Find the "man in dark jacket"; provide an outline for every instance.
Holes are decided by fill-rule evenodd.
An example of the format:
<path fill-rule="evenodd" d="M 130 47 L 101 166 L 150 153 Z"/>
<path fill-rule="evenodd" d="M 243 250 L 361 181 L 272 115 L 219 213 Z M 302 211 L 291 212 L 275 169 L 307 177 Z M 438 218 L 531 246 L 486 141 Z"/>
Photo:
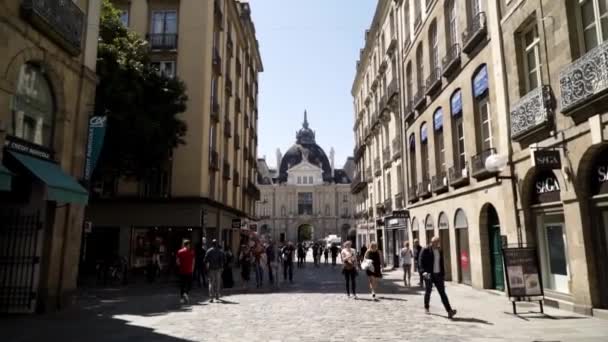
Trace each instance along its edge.
<path fill-rule="evenodd" d="M 419 266 L 419 262 L 420 254 L 422 250 L 422 248 L 420 244 L 418 239 L 414 239 L 413 251 L 414 265 L 414 271 L 419 273 L 419 286 L 422 287 L 423 285 L 423 278 L 421 269 Z"/>
<path fill-rule="evenodd" d="M 212 246 L 206 254 L 204 261 L 207 267 L 209 279 L 209 292 L 210 302 L 214 302 L 214 298 L 219 301 L 220 297 L 221 277 L 223 269 L 225 262 L 225 257 L 224 253 L 219 246 L 218 242 L 214 239 L 212 242 Z"/>
<path fill-rule="evenodd" d="M 445 292 L 444 273 L 443 255 L 439 245 L 439 237 L 436 236 L 432 238 L 430 245 L 421 251 L 419 259 L 419 267 L 424 279 L 425 279 L 426 287 L 424 299 L 425 313 L 430 314 L 429 307 L 430 297 L 433 284 L 434 284 L 438 291 L 445 309 L 447 312 L 450 319 L 456 314 L 456 311 L 451 308 L 448 298 Z"/>

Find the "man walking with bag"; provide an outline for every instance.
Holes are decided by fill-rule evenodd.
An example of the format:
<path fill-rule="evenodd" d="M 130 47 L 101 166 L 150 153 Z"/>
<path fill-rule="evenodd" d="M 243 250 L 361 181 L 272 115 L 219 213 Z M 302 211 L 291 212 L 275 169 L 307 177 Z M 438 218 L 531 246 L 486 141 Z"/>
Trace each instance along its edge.
<path fill-rule="evenodd" d="M 430 297 L 433 285 L 435 285 L 440 296 L 445 309 L 448 314 L 448 318 L 452 319 L 456 313 L 456 310 L 453 310 L 449 302 L 449 300 L 445 292 L 443 254 L 439 245 L 440 238 L 436 236 L 432 238 L 430 245 L 422 250 L 420 254 L 419 266 L 426 284 L 424 299 L 425 313 L 430 315 L 429 307 Z"/>
<path fill-rule="evenodd" d="M 209 292 L 210 302 L 213 303 L 214 302 L 214 298 L 219 301 L 220 295 L 220 290 L 222 275 L 223 268 L 225 263 L 225 256 L 223 251 L 219 248 L 217 240 L 214 239 L 212 242 L 212 246 L 206 254 L 205 259 L 205 264 L 207 265 L 209 286 Z"/>

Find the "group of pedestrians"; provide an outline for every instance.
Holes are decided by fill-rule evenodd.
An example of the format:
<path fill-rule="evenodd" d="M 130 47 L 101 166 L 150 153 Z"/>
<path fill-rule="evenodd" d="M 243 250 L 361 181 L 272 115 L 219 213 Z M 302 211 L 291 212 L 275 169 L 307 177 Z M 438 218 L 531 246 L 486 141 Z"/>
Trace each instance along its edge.
<path fill-rule="evenodd" d="M 430 297 L 434 286 L 439 294 L 444 307 L 450 320 L 456 315 L 456 311 L 451 306 L 445 290 L 445 274 L 443 253 L 440 247 L 440 238 L 435 236 L 424 249 L 416 238 L 413 248 L 410 248 L 409 241 L 405 241 L 403 247 L 400 251 L 400 264 L 403 270 L 403 280 L 406 287 L 411 287 L 411 272 L 412 268 L 420 274 L 420 287 L 425 286 L 424 303 L 425 313 L 430 315 Z M 368 250 L 364 245 L 358 259 L 355 251 L 352 247 L 352 242 L 346 241 L 340 254 L 342 262 L 342 273 L 345 279 L 347 297 L 357 299 L 356 288 L 356 278 L 358 274 L 358 269 L 364 270 L 368 278 L 369 289 L 373 300 L 377 301 L 376 294 L 379 279 L 382 279 L 382 268 L 385 262 L 376 242 L 371 242 Z"/>
<path fill-rule="evenodd" d="M 211 248 L 205 252 L 204 248 L 198 253 L 204 252 L 202 259 L 200 254 L 197 256 L 195 252 L 191 247 L 191 243 L 188 239 L 183 242 L 183 247 L 177 252 L 176 261 L 179 271 L 180 293 L 180 299 L 181 303 L 189 303 L 190 300 L 189 295 L 193 280 L 197 277 L 201 277 L 208 282 L 210 302 L 219 301 L 221 295 L 220 291 L 222 282 L 223 275 L 227 262 L 226 253 L 219 247 L 218 242 L 214 239 L 211 244 Z M 195 271 L 195 264 L 198 269 Z"/>

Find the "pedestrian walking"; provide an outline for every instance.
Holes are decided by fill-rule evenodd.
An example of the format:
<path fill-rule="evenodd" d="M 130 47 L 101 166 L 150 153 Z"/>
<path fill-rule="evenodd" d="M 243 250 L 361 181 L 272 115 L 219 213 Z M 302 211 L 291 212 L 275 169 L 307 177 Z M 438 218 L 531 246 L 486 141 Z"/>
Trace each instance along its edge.
<path fill-rule="evenodd" d="M 213 239 L 211 243 L 211 248 L 207 252 L 205 258 L 205 264 L 207 268 L 208 272 L 209 282 L 209 292 L 210 302 L 214 303 L 214 298 L 219 301 L 220 295 L 222 273 L 225 262 L 225 257 L 224 253 L 219 246 L 217 240 Z"/>
<path fill-rule="evenodd" d="M 258 243 L 254 248 L 253 254 L 254 256 L 253 260 L 254 262 L 254 267 L 256 278 L 256 288 L 261 288 L 263 284 L 263 275 L 264 271 L 263 268 L 265 257 L 265 250 L 261 243 Z"/>
<path fill-rule="evenodd" d="M 420 256 L 419 266 L 426 284 L 424 299 L 425 314 L 430 314 L 429 303 L 433 285 L 436 287 L 449 318 L 453 318 L 456 313 L 456 310 L 452 309 L 445 291 L 445 284 L 444 279 L 445 271 L 444 269 L 443 254 L 439 243 L 440 239 L 436 236 L 432 238 L 430 245 L 422 250 Z"/>
<path fill-rule="evenodd" d="M 312 247 L 313 261 L 315 267 L 316 267 L 320 266 L 318 265 L 319 247 L 320 247 L 318 243 L 315 242 Z"/>
<path fill-rule="evenodd" d="M 382 271 L 383 259 L 382 255 L 378 249 L 378 246 L 376 242 L 371 242 L 369 250 L 366 251 L 364 259 L 368 259 L 371 260 L 372 268 L 366 270 L 368 277 L 369 286 L 372 297 L 375 302 L 376 300 L 376 292 L 378 280 L 382 278 Z"/>
<path fill-rule="evenodd" d="M 303 243 L 298 243 L 297 248 L 297 267 L 300 268 L 304 267 L 304 261 L 306 253 L 303 245 L 301 244 Z"/>
<path fill-rule="evenodd" d="M 239 257 L 239 261 L 241 269 L 241 280 L 243 288 L 247 288 L 250 278 L 251 257 L 251 253 L 247 245 L 241 245 L 241 251 Z"/>
<path fill-rule="evenodd" d="M 195 256 L 194 252 L 191 248 L 191 244 L 189 240 L 185 240 L 183 243 L 183 247 L 178 252 L 176 256 L 176 263 L 178 267 L 179 272 L 180 288 L 180 301 L 182 304 L 189 303 L 189 292 L 190 292 L 193 279 L 194 266 Z"/>
<path fill-rule="evenodd" d="M 326 266 L 328 263 L 329 249 L 330 248 L 325 247 L 323 250 L 324 258 L 324 262 Z"/>
<path fill-rule="evenodd" d="M 420 253 L 422 249 L 422 247 L 420 244 L 418 239 L 414 239 L 413 253 L 414 261 L 414 269 L 419 275 L 419 287 L 423 287 L 423 279 L 422 272 L 419 265 Z"/>
<path fill-rule="evenodd" d="M 403 247 L 400 252 L 400 263 L 403 270 L 403 274 L 404 286 L 411 286 L 411 269 L 413 257 L 413 253 L 409 245 L 409 241 L 405 241 Z"/>
<path fill-rule="evenodd" d="M 268 271 L 270 285 L 278 289 L 279 281 L 279 251 L 275 245 L 273 240 L 270 239 L 266 248 L 266 256 Z"/>
<path fill-rule="evenodd" d="M 356 290 L 356 277 L 358 273 L 357 268 L 356 251 L 352 247 L 352 241 L 346 241 L 340 254 L 341 260 L 343 265 L 342 272 L 345 278 L 347 298 L 351 298 L 351 290 L 352 290 L 353 299 L 357 299 Z"/>
<path fill-rule="evenodd" d="M 336 264 L 337 257 L 338 255 L 339 249 L 335 243 L 332 243 L 330 250 L 332 259 L 332 266 L 335 266 Z"/>
<path fill-rule="evenodd" d="M 295 249 L 292 242 L 290 240 L 287 245 L 283 247 L 281 252 L 283 263 L 283 269 L 284 281 L 287 281 L 287 277 L 289 274 L 289 279 L 290 283 L 293 283 L 293 260 L 295 252 Z"/>

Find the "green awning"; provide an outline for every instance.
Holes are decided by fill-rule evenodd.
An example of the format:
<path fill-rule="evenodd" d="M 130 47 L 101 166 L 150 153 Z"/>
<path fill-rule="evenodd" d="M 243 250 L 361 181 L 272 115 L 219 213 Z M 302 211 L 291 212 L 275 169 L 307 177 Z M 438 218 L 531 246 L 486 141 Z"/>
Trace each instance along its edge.
<path fill-rule="evenodd" d="M 14 157 L 37 178 L 47 185 L 47 200 L 63 203 L 68 203 L 87 204 L 88 200 L 88 191 L 84 188 L 72 177 L 64 172 L 58 164 L 26 155 L 16 152 L 8 151 Z"/>
<path fill-rule="evenodd" d="M 13 174 L 7 169 L 1 165 L 0 166 L 0 191 L 10 191 L 11 189 L 11 181 Z"/>

